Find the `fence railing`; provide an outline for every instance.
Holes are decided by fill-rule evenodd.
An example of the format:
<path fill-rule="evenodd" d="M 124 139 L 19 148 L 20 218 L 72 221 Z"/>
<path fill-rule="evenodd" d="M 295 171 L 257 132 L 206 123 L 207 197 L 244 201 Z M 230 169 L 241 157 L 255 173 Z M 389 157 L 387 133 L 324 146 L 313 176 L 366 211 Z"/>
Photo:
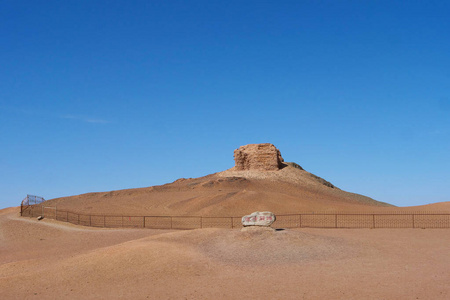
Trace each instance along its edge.
<path fill-rule="evenodd" d="M 46 200 L 42 197 L 33 195 L 26 194 L 28 195 L 22 200 L 21 205 L 21 216 L 23 210 L 33 205 L 35 205 L 43 203 Z"/>
<path fill-rule="evenodd" d="M 397 211 L 399 212 L 353 213 L 340 212 L 330 213 L 305 213 L 281 215 L 276 215 L 276 220 L 271 227 L 278 228 L 401 228 L 450 228 L 450 213 L 434 212 L 417 212 Z M 143 216 L 83 214 L 59 209 L 42 205 L 30 205 L 22 208 L 21 215 L 27 217 L 37 217 L 41 216 L 47 218 L 79 225 L 95 227 L 120 228 L 178 229 L 219 228 L 242 228 L 241 217 L 213 217 L 191 216 Z"/>

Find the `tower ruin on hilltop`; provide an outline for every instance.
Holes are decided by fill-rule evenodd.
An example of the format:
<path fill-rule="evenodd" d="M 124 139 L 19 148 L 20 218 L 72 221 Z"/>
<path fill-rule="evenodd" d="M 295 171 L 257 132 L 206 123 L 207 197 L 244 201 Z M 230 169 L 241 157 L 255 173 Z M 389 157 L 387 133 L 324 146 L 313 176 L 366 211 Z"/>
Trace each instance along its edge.
<path fill-rule="evenodd" d="M 263 143 L 261 144 L 250 144 L 240 147 L 234 151 L 235 166 L 235 170 L 239 171 L 246 170 L 272 171 L 281 169 L 283 166 L 283 159 L 280 152 L 273 144 L 267 143 Z"/>

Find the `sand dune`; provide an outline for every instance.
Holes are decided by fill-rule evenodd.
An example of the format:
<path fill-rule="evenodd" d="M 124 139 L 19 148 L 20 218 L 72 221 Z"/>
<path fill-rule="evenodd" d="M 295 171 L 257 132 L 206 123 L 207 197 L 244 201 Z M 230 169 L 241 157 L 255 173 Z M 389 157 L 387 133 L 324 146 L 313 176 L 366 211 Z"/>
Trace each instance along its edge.
<path fill-rule="evenodd" d="M 418 229 L 357 229 L 353 230 L 337 229 L 332 230 L 312 229 L 243 232 L 239 230 L 209 229 L 178 231 L 140 229 L 94 229 L 48 220 L 38 220 L 19 217 L 17 207 L 0 211 L 0 288 L 3 299 L 29 299 L 38 297 L 42 299 L 100 299 L 228 299 L 261 297 L 279 299 L 446 299 L 450 296 L 450 259 L 450 236 L 447 229 L 422 230 Z"/>
<path fill-rule="evenodd" d="M 403 207 L 401 208 L 402 210 L 415 211 L 424 211 L 443 212 L 450 212 L 450 201 L 446 201 L 448 202 L 442 202 L 427 204 L 426 205 L 412 206 Z"/>

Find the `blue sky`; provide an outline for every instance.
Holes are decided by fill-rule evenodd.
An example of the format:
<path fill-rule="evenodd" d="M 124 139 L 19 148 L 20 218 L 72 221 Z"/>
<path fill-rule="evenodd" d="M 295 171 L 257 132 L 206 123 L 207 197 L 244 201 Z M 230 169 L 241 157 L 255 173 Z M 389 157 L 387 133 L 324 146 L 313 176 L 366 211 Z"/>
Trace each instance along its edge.
<path fill-rule="evenodd" d="M 450 200 L 450 26 L 449 1 L 35 1 L 5 0 L 0 4 L 0 208 L 19 205 L 27 193 L 40 195 L 47 199 L 90 192 L 142 187 L 167 183 L 182 177 L 198 177 L 233 167 L 233 150 L 240 146 L 251 143 L 269 142 L 278 147 L 286 161 L 293 161 L 341 188 L 400 206 L 417 205 Z"/>

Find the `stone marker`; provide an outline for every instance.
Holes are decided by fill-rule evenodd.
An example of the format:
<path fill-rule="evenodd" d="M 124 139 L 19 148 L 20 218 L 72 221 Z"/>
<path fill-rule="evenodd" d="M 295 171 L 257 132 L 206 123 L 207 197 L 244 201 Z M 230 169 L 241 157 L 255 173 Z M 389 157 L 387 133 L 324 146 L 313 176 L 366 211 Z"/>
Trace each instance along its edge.
<path fill-rule="evenodd" d="M 251 214 L 243 217 L 242 218 L 242 223 L 244 227 L 251 226 L 262 226 L 269 227 L 276 219 L 275 215 L 271 212 L 255 212 Z"/>

